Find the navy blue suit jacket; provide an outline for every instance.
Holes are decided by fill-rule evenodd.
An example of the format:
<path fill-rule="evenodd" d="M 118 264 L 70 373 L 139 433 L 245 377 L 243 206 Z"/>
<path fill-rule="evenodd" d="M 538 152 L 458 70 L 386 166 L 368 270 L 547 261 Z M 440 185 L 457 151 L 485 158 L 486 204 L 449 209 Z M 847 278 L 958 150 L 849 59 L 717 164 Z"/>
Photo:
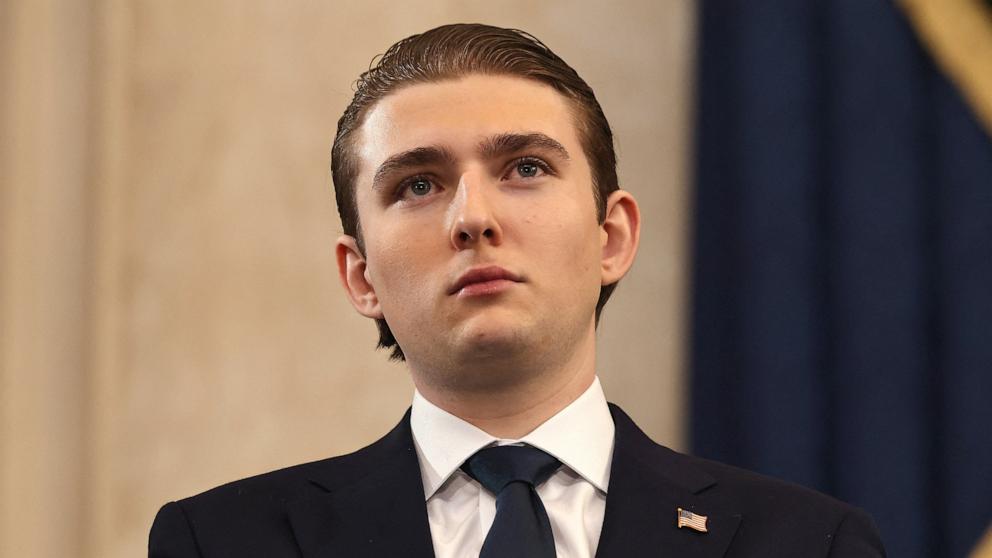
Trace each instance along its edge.
<path fill-rule="evenodd" d="M 384 438 L 355 453 L 280 470 L 235 482 L 162 507 L 152 526 L 149 543 L 150 558 L 246 558 L 433 557 L 433 551 L 419 465 L 413 442 L 408 413 Z M 610 405 L 617 431 L 605 516 L 597 558 L 631 557 L 804 557 L 862 558 L 885 556 L 877 531 L 870 517 L 861 510 L 808 489 L 715 462 L 680 454 L 653 442 L 618 407 Z M 709 517 L 707 534 L 676 526 L 677 507 Z"/>

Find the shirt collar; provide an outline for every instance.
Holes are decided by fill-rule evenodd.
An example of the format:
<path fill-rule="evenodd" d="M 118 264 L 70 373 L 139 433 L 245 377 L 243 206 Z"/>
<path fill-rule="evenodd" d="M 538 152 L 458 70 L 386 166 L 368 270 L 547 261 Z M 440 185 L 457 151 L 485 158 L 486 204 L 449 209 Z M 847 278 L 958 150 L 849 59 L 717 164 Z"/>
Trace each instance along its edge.
<path fill-rule="evenodd" d="M 436 406 L 415 390 L 411 414 L 411 427 L 420 465 L 425 496 L 428 501 L 462 464 L 477 451 L 494 443 L 502 444 L 522 442 L 539 448 L 552 455 L 604 493 L 608 488 L 614 441 L 614 425 L 598 376 L 590 387 L 574 401 L 520 440 L 501 440 Z"/>

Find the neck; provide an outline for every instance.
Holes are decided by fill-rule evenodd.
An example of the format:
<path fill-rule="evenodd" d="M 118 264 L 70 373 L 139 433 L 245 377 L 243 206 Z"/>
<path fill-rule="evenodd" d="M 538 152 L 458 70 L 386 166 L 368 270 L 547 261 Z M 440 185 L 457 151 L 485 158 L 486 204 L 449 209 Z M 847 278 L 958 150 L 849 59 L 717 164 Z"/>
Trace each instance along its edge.
<path fill-rule="evenodd" d="M 519 439 L 535 429 L 574 401 L 588 389 L 595 377 L 595 334 L 593 330 L 587 340 L 563 362 L 558 365 L 537 370 L 529 370 L 522 366 L 517 368 L 527 373 L 515 375 L 515 381 L 487 386 L 483 389 L 454 389 L 444 386 L 436 386 L 422 380 L 423 376 L 413 371 L 414 384 L 423 397 L 440 408 L 460 418 L 495 437 L 505 439 Z"/>

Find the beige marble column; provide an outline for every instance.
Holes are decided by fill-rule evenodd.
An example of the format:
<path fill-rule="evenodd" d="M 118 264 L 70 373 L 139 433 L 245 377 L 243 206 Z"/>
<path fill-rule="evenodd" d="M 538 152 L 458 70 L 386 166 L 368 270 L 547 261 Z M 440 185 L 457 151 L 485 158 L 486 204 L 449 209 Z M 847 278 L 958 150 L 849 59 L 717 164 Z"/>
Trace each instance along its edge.
<path fill-rule="evenodd" d="M 42 1 L 4 4 L 0 18 L 0 84 L 0 121 L 3 131 L 0 153 L 0 410 L 0 556 L 76 556 L 83 543 L 86 425 L 87 295 L 89 239 L 88 145 L 91 74 L 88 11 L 85 5 Z"/>

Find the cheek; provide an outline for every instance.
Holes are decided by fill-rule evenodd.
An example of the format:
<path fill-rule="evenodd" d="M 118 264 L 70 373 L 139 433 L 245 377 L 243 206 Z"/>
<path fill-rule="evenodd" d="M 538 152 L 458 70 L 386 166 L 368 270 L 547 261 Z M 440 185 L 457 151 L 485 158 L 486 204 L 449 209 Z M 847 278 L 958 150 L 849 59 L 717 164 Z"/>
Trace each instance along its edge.
<path fill-rule="evenodd" d="M 367 244 L 368 265 L 369 277 L 383 306 L 383 311 L 388 314 L 392 308 L 416 306 L 422 301 L 429 301 L 436 280 L 432 275 L 432 270 L 436 273 L 437 266 L 432 257 L 432 243 L 422 234 L 418 234 L 417 229 L 392 230 L 386 229 L 377 231 L 376 242 Z"/>
<path fill-rule="evenodd" d="M 595 207 L 591 204 L 583 204 L 573 200 L 561 200 L 549 210 L 536 211 L 529 209 L 520 223 L 527 232 L 527 242 L 543 268 L 561 275 L 557 281 L 580 284 L 590 282 L 598 285 L 600 273 L 601 230 L 595 217 Z"/>

